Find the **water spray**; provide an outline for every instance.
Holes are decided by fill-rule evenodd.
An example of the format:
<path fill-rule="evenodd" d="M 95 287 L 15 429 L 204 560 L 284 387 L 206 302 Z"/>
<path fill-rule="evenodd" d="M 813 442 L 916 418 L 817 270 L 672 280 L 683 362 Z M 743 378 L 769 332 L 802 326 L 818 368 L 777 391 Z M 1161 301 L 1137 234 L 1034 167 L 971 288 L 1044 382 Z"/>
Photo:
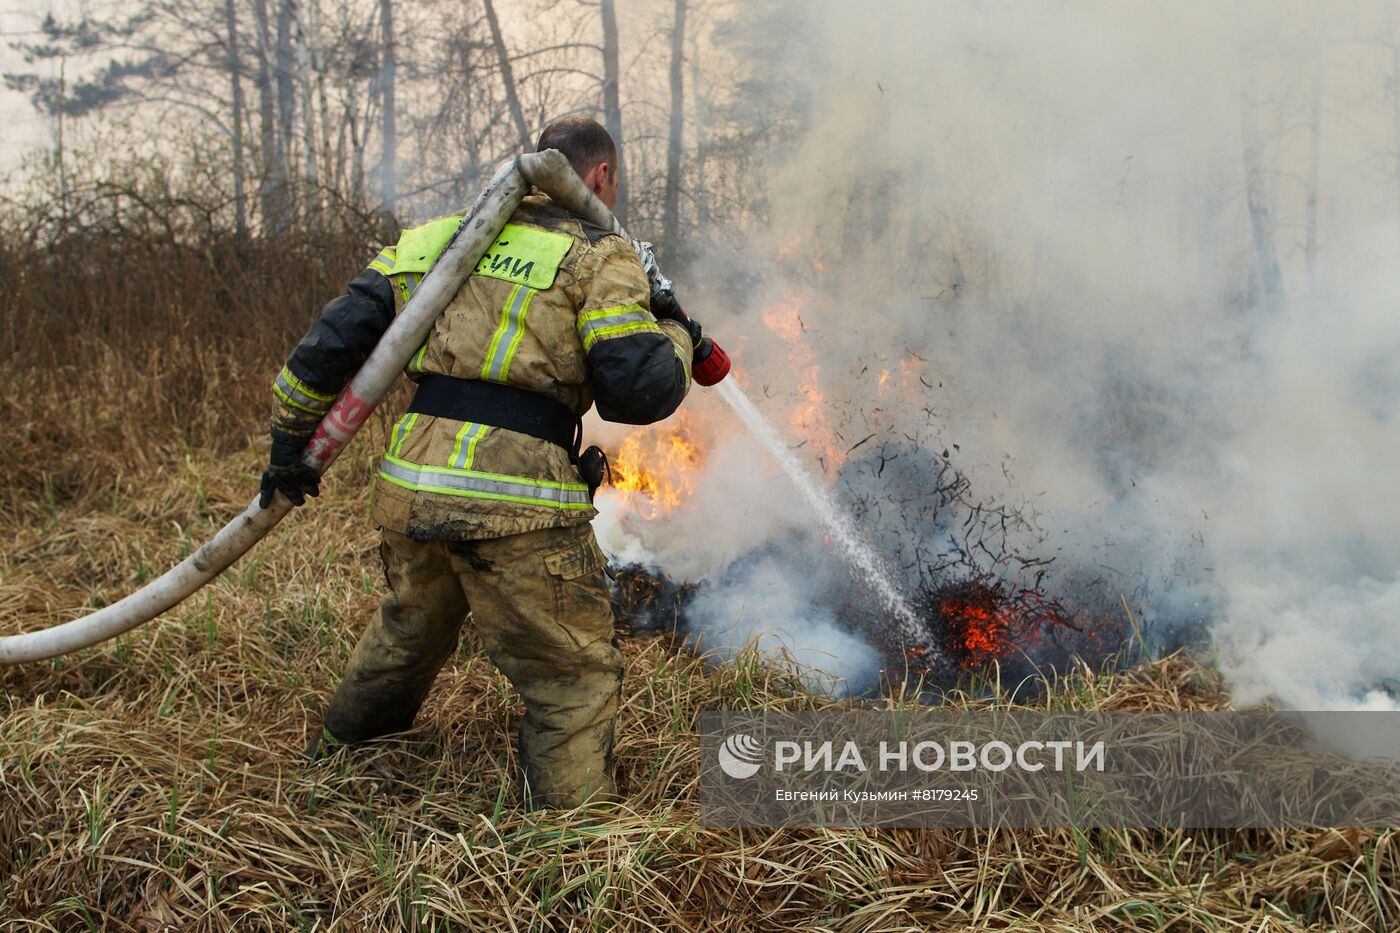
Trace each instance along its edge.
<path fill-rule="evenodd" d="M 885 607 L 898 620 L 905 643 L 931 649 L 927 636 L 910 606 L 900 593 L 883 561 L 860 535 L 835 499 L 820 489 L 771 425 L 734 380 L 726 378 L 731 368 L 731 360 L 725 351 L 709 337 L 703 337 L 696 346 L 692 374 L 696 383 L 706 386 L 718 386 L 719 393 L 761 443 L 790 479 L 854 568 L 866 575 Z M 674 310 L 679 319 L 686 319 L 685 312 L 677 305 Z"/>
<path fill-rule="evenodd" d="M 797 458 L 784 443 L 776 431 L 734 380 L 728 379 L 717 384 L 719 393 L 787 475 L 851 565 L 868 579 L 885 607 L 897 621 L 904 643 L 932 648 L 912 609 L 899 591 L 883 561 L 863 538 L 834 497 L 820 489 Z"/>

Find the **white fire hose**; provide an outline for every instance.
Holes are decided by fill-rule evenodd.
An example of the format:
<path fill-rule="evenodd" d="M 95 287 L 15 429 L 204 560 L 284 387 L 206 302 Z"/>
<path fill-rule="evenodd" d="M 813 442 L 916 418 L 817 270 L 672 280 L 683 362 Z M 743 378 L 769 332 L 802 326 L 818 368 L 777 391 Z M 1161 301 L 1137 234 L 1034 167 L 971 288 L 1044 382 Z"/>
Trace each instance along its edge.
<path fill-rule="evenodd" d="M 544 191 L 556 203 L 594 223 L 625 237 L 638 253 L 655 294 L 672 288 L 659 270 L 650 244 L 629 238 L 609 209 L 584 184 L 561 152 L 550 150 L 522 155 L 499 169 L 464 219 L 454 237 L 317 428 L 303 455 L 303 463 L 324 473 L 367 420 L 432 329 L 434 323 L 474 269 L 532 185 Z M 267 508 L 261 508 L 257 497 L 218 533 L 186 559 L 138 591 L 92 614 L 39 631 L 0 638 L 0 666 L 37 661 L 63 655 L 108 640 L 147 622 L 176 605 L 223 572 L 271 530 L 293 507 L 280 492 Z"/>

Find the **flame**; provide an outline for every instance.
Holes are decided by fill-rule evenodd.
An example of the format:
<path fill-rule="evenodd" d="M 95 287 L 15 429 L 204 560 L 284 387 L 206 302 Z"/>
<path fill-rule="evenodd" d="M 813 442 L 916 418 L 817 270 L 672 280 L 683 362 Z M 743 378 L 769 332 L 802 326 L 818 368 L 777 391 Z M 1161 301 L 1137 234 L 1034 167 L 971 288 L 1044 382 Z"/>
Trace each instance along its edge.
<path fill-rule="evenodd" d="M 816 351 L 810 342 L 804 339 L 805 327 L 800 314 L 806 299 L 790 292 L 782 301 L 763 312 L 764 324 L 788 345 L 788 365 L 794 375 L 799 399 L 789 412 L 788 425 L 798 437 L 818 450 L 821 464 L 831 477 L 842 464 L 846 456 L 828 418 L 828 403 L 821 388 L 821 372 L 816 360 Z"/>
<path fill-rule="evenodd" d="M 1037 590 L 1013 590 L 1003 581 L 971 580 L 951 583 L 929 594 L 920 611 L 928 615 L 927 622 L 938 646 L 932 649 L 922 645 L 905 645 L 899 648 L 898 663 L 892 670 L 905 676 L 937 676 L 944 673 L 934 659 L 943 657 L 961 671 L 977 671 L 1022 652 L 1032 652 L 1051 629 L 1070 629 L 1086 638 L 1086 643 L 1100 641 L 1100 627 L 1105 634 L 1111 631 L 1112 622 L 1107 617 L 1098 621 L 1072 614 L 1058 601 Z M 891 668 L 882 668 L 882 674 L 890 674 Z"/>
<path fill-rule="evenodd" d="M 936 595 L 932 605 L 938 620 L 943 651 L 963 669 L 977 669 L 1008 655 L 1031 634 L 1020 617 L 1016 603 L 1000 584 L 971 580 L 949 585 Z"/>
<path fill-rule="evenodd" d="M 779 246 L 775 253 L 775 262 L 779 264 L 785 263 L 789 256 L 795 249 L 801 245 L 802 239 L 800 233 L 789 240 L 789 241 Z"/>
<path fill-rule="evenodd" d="M 800 313 L 804 300 L 797 296 L 790 296 L 782 303 L 764 310 L 763 315 L 764 324 L 777 335 L 786 341 L 797 342 L 805 329 Z"/>
<path fill-rule="evenodd" d="M 689 420 L 681 417 L 661 429 L 636 430 L 623 439 L 616 453 L 610 460 L 613 488 L 629 511 L 645 518 L 653 518 L 668 512 L 682 503 L 693 490 L 693 482 L 704 459 L 701 447 L 694 435 L 694 429 Z"/>
<path fill-rule="evenodd" d="M 883 370 L 878 378 L 877 388 L 880 397 L 884 397 L 888 388 L 888 383 L 891 377 L 891 372 L 888 370 Z"/>
<path fill-rule="evenodd" d="M 949 636 L 959 641 L 962 649 L 963 667 L 976 668 L 1007 654 L 1011 646 L 1012 620 L 1005 611 L 995 606 L 965 598 L 952 598 L 944 601 L 939 610 L 949 628 Z"/>
<path fill-rule="evenodd" d="M 799 266 L 798 260 L 801 253 L 807 252 L 802 236 L 798 234 L 779 246 L 774 253 L 774 261 L 777 265 L 791 268 Z M 824 273 L 828 268 L 827 263 L 823 261 L 821 252 L 818 247 L 805 261 L 816 274 Z"/>

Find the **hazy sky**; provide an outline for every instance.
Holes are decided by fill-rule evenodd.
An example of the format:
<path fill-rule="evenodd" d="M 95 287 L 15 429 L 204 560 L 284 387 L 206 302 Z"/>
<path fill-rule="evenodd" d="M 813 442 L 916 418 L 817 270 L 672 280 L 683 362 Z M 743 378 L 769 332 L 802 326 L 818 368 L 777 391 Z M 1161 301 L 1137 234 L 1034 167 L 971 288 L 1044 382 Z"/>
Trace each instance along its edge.
<path fill-rule="evenodd" d="M 0 0 L 0 72 L 1 74 L 29 70 L 22 53 L 12 47 L 14 42 L 33 41 L 39 37 L 38 27 L 44 16 L 53 13 L 66 20 L 86 14 L 107 18 L 127 5 L 124 0 L 33 0 L 27 7 L 14 0 Z M 0 174 L 16 167 L 24 155 L 36 148 L 52 145 L 52 137 L 46 120 L 37 114 L 26 95 L 0 86 L 0 155 Z"/>
<path fill-rule="evenodd" d="M 44 120 L 38 116 L 24 94 L 0 86 L 0 124 L 5 128 L 0 137 L 0 172 L 8 171 L 16 166 L 24 154 L 31 149 L 49 144 L 50 136 Z M 11 47 L 12 43 L 32 39 L 36 34 L 37 24 L 46 12 L 57 7 L 56 3 L 35 4 L 32 10 L 10 8 L 0 9 L 0 37 L 4 38 L 0 50 L 0 73 L 26 69 L 22 54 Z"/>

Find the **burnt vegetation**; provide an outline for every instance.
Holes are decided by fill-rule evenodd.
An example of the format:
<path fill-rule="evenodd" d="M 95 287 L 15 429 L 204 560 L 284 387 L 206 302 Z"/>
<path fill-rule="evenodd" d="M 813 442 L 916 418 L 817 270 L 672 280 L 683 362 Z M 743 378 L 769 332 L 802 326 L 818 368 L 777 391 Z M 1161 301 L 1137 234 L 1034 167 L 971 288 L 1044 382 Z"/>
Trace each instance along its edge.
<path fill-rule="evenodd" d="M 785 564 L 823 566 L 808 585 L 819 594 L 813 603 L 831 607 L 842 627 L 865 636 L 886 658 L 878 690 L 903 692 L 913 684 L 933 701 L 945 691 L 978 682 L 982 689 L 1029 697 L 1044 686 L 1045 679 L 1080 665 L 1135 664 L 1176 628 L 1175 619 L 1162 619 L 1155 630 L 1133 642 L 1128 600 L 1104 574 L 1082 567 L 1063 573 L 1052 536 L 1039 527 L 1032 508 L 977 499 L 971 478 L 954 466 L 952 451 L 937 442 L 931 411 L 920 434 L 882 429 L 857 442 L 836 474 L 835 490 L 864 536 L 874 544 L 912 600 L 912 607 L 923 635 L 921 644 L 902 639 L 864 580 L 813 539 L 790 540 L 783 546 L 766 545 L 736 560 L 719 580 L 676 581 L 654 566 L 632 565 L 614 571 L 614 607 L 628 631 L 691 634 L 688 605 L 705 587 L 726 585 L 758 560 L 777 560 Z"/>

